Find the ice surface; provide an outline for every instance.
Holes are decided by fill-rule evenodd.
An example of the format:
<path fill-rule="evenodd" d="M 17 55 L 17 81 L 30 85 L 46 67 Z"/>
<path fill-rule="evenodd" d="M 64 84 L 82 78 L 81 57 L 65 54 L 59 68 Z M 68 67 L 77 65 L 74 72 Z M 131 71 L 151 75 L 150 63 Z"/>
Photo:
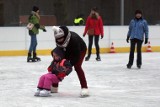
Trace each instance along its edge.
<path fill-rule="evenodd" d="M 33 63 L 26 63 L 26 57 L 21 56 L 19 57 L 0 57 L 0 107 L 160 107 L 160 53 L 143 53 L 143 62 L 142 69 L 137 69 L 135 61 L 132 69 L 127 69 L 126 65 L 128 61 L 128 53 L 124 53 L 122 54 L 102 54 L 101 57 L 102 61 L 98 63 L 95 59 L 96 55 L 92 55 L 90 61 L 83 63 L 83 67 L 85 72 L 88 83 L 90 93 L 90 97 L 84 98 L 79 97 L 80 90 L 80 86 L 78 78 L 75 71 L 74 71 L 60 83 L 59 89 L 59 93 L 54 94 L 50 97 L 37 97 L 33 96 L 40 76 L 47 72 L 47 68 L 51 60 L 51 56 L 40 56 L 42 60 L 41 62 Z M 135 56 L 136 59 L 136 53 Z"/>

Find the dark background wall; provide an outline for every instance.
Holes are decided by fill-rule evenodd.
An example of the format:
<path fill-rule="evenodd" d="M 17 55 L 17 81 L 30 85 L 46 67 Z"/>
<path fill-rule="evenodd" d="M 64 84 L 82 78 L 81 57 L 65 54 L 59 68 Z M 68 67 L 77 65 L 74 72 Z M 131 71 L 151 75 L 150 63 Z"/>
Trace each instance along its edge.
<path fill-rule="evenodd" d="M 0 0 L 0 25 L 3 26 L 8 26 L 19 25 L 19 16 L 24 15 L 29 15 L 31 11 L 33 5 L 35 5 L 39 6 L 41 15 L 55 15 L 57 20 L 57 25 L 73 25 L 73 20 L 78 14 L 82 14 L 84 15 L 84 19 L 86 19 L 89 14 L 92 7 L 96 6 L 99 8 L 99 12 L 102 17 L 103 21 L 105 25 L 120 25 L 120 4 L 121 0 Z M 128 25 L 130 21 L 134 16 L 134 10 L 139 9 L 143 10 L 144 16 L 147 20 L 150 25 L 154 25 L 158 23 L 160 23 L 160 8 L 159 3 L 160 5 L 160 0 L 124 0 L 124 25 Z"/>

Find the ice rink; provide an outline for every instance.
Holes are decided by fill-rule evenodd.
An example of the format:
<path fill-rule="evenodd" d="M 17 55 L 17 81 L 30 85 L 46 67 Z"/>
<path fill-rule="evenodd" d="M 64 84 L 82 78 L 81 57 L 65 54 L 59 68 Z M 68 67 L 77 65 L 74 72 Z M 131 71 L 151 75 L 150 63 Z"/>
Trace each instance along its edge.
<path fill-rule="evenodd" d="M 54 94 L 50 97 L 35 97 L 34 94 L 39 78 L 42 74 L 47 73 L 47 68 L 50 63 L 52 59 L 51 56 L 40 56 L 42 60 L 41 62 L 31 63 L 26 63 L 26 56 L 14 57 L 0 57 L 0 107 L 160 107 L 160 53 L 143 53 L 143 64 L 141 69 L 137 69 L 136 65 L 135 60 L 132 69 L 127 69 L 126 65 L 128 61 L 128 53 L 116 54 L 102 54 L 101 57 L 102 61 L 98 62 L 95 59 L 95 55 L 92 55 L 90 61 L 82 63 L 83 65 L 88 83 L 90 94 L 90 96 L 86 98 L 80 98 L 79 96 L 80 90 L 80 86 L 78 78 L 76 72 L 74 71 L 60 83 L 59 89 L 59 93 Z M 136 59 L 136 53 L 135 56 Z"/>

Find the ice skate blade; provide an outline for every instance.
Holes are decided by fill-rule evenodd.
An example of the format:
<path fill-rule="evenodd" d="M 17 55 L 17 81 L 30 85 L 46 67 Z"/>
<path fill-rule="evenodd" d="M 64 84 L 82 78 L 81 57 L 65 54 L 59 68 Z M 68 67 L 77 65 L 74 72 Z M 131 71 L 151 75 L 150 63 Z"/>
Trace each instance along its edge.
<path fill-rule="evenodd" d="M 42 60 L 32 60 L 34 59 L 27 61 L 29 63 L 40 62 Z"/>
<path fill-rule="evenodd" d="M 84 98 L 89 97 L 89 95 L 80 95 L 80 98 Z"/>
<path fill-rule="evenodd" d="M 37 95 L 33 95 L 36 97 L 52 97 L 52 95 L 45 96 Z"/>

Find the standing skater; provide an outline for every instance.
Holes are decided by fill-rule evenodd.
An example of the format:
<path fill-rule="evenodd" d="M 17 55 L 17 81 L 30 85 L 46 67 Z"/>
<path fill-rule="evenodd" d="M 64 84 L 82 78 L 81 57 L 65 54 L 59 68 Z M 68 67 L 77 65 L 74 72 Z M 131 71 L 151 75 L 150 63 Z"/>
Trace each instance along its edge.
<path fill-rule="evenodd" d="M 85 61 L 88 61 L 90 58 L 92 51 L 91 53 L 92 49 L 93 39 L 94 38 L 95 45 L 96 49 L 96 55 L 97 55 L 96 59 L 97 61 L 101 61 L 100 54 L 99 41 L 99 37 L 101 34 L 101 39 L 102 39 L 104 35 L 103 32 L 103 24 L 102 19 L 98 12 L 97 12 L 98 10 L 95 6 L 93 9 L 92 7 L 90 14 L 87 19 L 85 29 L 83 36 L 84 37 L 88 31 L 88 38 L 89 42 L 88 47 L 88 55 L 85 59 Z"/>
<path fill-rule="evenodd" d="M 64 59 L 64 54 L 65 56 L 63 49 L 58 47 L 57 47 L 50 53 L 52 53 L 53 61 L 52 61 L 50 66 L 48 68 L 49 73 L 45 74 L 41 76 L 37 87 L 38 88 L 36 92 L 35 91 L 35 96 L 47 97 L 50 96 L 51 85 L 53 84 L 57 84 L 64 79 L 65 76 L 70 74 L 72 70 L 72 66 L 68 60 Z"/>
<path fill-rule="evenodd" d="M 127 68 L 130 69 L 132 67 L 134 58 L 135 45 L 137 45 L 137 66 L 140 70 L 142 63 L 142 58 L 141 51 L 142 45 L 144 38 L 144 34 L 145 36 L 145 42 L 143 43 L 147 44 L 148 42 L 148 25 L 146 20 L 144 19 L 143 19 L 142 15 L 142 11 L 140 10 L 136 10 L 135 13 L 135 18 L 131 20 L 129 27 L 129 29 L 126 41 L 127 41 L 128 44 L 129 42 L 129 38 L 130 40 L 130 50 L 129 61 L 127 65 Z"/>
<path fill-rule="evenodd" d="M 82 97 L 90 95 L 89 94 L 87 83 L 84 72 L 81 66 L 82 66 L 83 60 L 85 56 L 86 52 L 86 45 L 82 38 L 76 33 L 68 30 L 69 29 L 65 26 L 61 26 L 59 27 L 53 26 L 53 29 L 56 42 L 57 46 L 63 48 L 65 51 L 65 58 L 70 61 L 72 66 L 74 66 L 75 70 L 77 73 L 78 77 L 80 81 L 81 87 L 81 92 L 80 94 Z M 56 86 L 55 83 L 54 86 Z M 58 83 L 57 86 L 58 88 Z"/>
<path fill-rule="evenodd" d="M 35 6 L 33 6 L 33 8 L 31 12 L 31 16 L 30 14 L 28 21 L 30 26 L 27 26 L 28 30 L 29 30 L 29 34 L 31 38 L 30 46 L 29 49 L 28 53 L 27 62 L 34 62 L 42 60 L 38 57 L 37 56 L 36 50 L 37 44 L 37 34 L 39 33 L 39 29 L 42 29 L 45 33 L 46 31 L 45 27 L 40 25 L 39 23 L 40 21 L 39 8 Z M 33 53 L 33 58 L 32 55 L 32 51 Z"/>

